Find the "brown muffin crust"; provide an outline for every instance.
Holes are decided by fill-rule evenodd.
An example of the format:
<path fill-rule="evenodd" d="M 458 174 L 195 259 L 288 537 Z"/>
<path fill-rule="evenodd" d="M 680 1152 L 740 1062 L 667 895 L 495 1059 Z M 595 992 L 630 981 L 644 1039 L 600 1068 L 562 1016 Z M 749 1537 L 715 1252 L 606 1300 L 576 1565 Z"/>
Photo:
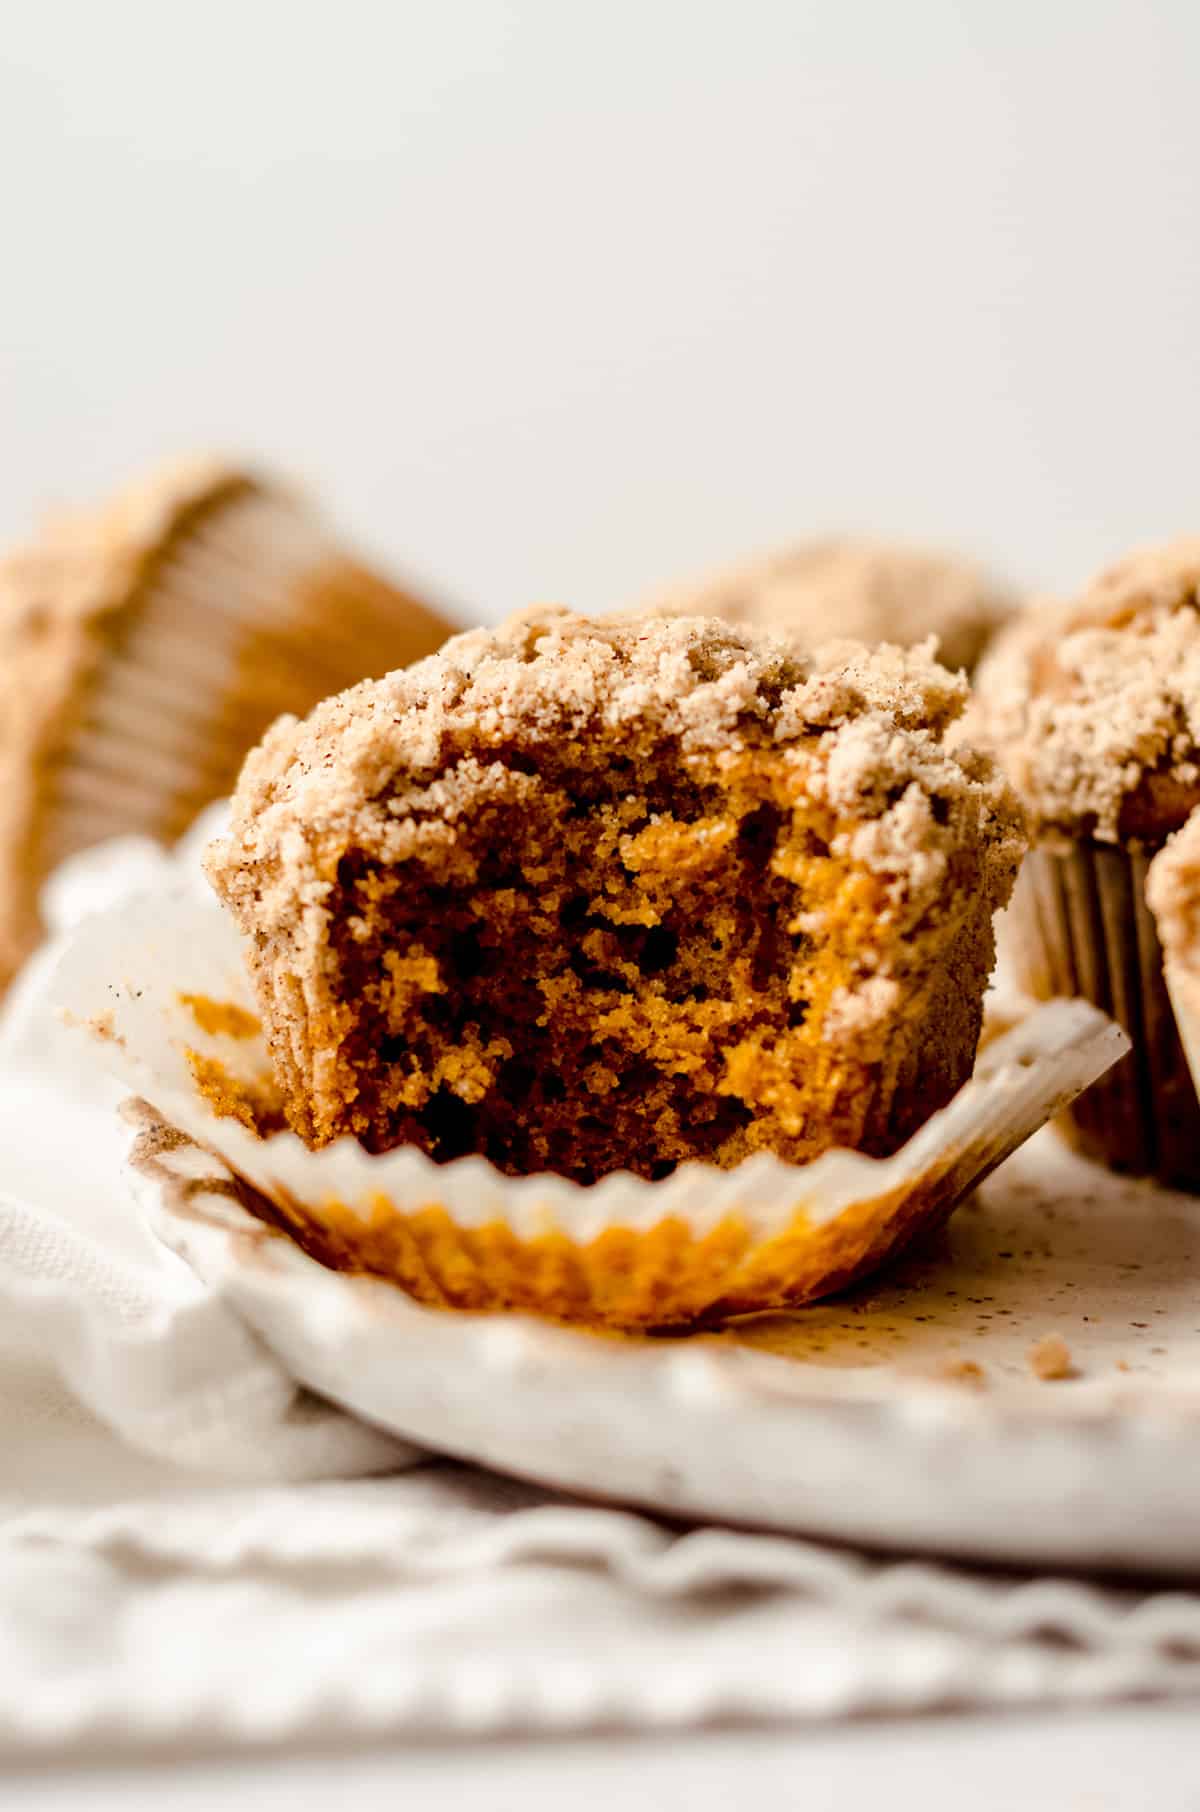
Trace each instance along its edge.
<path fill-rule="evenodd" d="M 807 657 L 780 640 L 710 620 L 591 620 L 543 610 L 453 639 L 432 659 L 326 702 L 304 723 L 280 722 L 245 763 L 229 835 L 209 851 L 209 876 L 247 935 L 249 960 L 290 1122 L 314 1146 L 348 1132 L 376 1151 L 411 1141 L 440 1160 L 476 1151 L 513 1175 L 551 1169 L 588 1183 L 619 1167 L 658 1177 L 687 1157 L 728 1165 L 761 1148 L 801 1161 L 836 1143 L 888 1152 L 959 1086 L 971 1067 L 992 951 L 991 912 L 1007 899 L 1024 841 L 1019 806 L 986 757 L 946 749 L 942 733 L 963 706 L 965 683 L 919 652 L 839 646 Z"/>
<path fill-rule="evenodd" d="M 100 753 L 89 798 L 64 792 L 66 765 L 92 729 L 99 681 L 109 673 L 137 674 L 136 636 L 148 608 L 173 586 L 167 631 L 180 645 L 173 685 L 203 698 L 207 663 L 219 658 L 208 646 L 206 619 L 237 611 L 239 593 L 212 576 L 220 545 L 215 543 L 202 581 L 177 562 L 233 521 L 247 546 L 247 560 L 260 559 L 264 594 L 286 582 L 283 563 L 296 554 L 272 544 L 270 511 L 291 511 L 300 523 L 303 506 L 285 489 L 218 460 L 205 458 L 175 464 L 128 488 L 100 508 L 61 515 L 32 543 L 0 560 L 0 988 L 38 940 L 37 892 L 46 872 L 58 861 L 104 836 L 133 831 L 171 838 L 182 833 L 197 810 L 231 786 L 244 752 L 281 710 L 302 708 L 360 676 L 429 653 L 450 627 L 419 602 L 341 556 L 331 568 L 297 566 L 286 613 L 244 627 L 224 695 L 214 692 L 202 738 L 187 745 L 187 720 L 181 713 L 159 728 L 154 715 L 165 710 L 148 685 L 139 701 L 148 763 L 157 755 L 164 781 L 151 809 Z M 234 576 L 245 591 L 245 570 Z"/>
<path fill-rule="evenodd" d="M 1044 836 L 1156 845 L 1186 821 L 1200 799 L 1200 537 L 1135 553 L 1103 573 L 1074 603 L 1035 605 L 999 636 L 977 673 L 978 733 L 998 753 Z"/>
<path fill-rule="evenodd" d="M 988 641 L 1013 610 L 1013 598 L 973 562 L 933 551 L 870 540 L 832 538 L 808 542 L 668 590 L 647 601 L 646 608 L 663 614 L 713 616 L 738 624 L 755 626 L 789 636 L 810 649 L 836 638 L 911 646 L 936 636 L 938 657 L 949 669 L 973 669 Z"/>

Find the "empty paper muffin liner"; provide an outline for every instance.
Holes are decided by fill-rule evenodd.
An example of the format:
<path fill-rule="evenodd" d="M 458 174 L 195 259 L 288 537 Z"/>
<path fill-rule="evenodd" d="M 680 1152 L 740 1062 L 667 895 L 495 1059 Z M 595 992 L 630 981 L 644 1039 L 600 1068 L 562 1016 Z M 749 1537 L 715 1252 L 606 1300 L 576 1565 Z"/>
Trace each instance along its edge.
<path fill-rule="evenodd" d="M 1063 1130 L 1082 1150 L 1119 1170 L 1155 1176 L 1173 1186 L 1200 1191 L 1200 1107 L 1164 976 L 1162 950 L 1145 895 L 1146 876 L 1154 851 L 1081 844 L 1060 852 L 1043 846 L 1031 850 L 1022 869 L 1010 913 L 1012 950 L 1020 984 L 1035 1000 L 1078 995 L 1112 1015 L 1130 1037 L 1130 1054 L 1112 1067 L 1064 1113 Z"/>
<path fill-rule="evenodd" d="M 508 1177 L 477 1156 L 438 1165 L 412 1147 L 373 1157 L 349 1138 L 312 1152 L 290 1131 L 260 1135 L 254 1128 L 256 1105 L 269 1100 L 272 1084 L 235 931 L 217 907 L 176 886 L 83 924 L 60 966 L 55 992 L 60 1007 L 93 1036 L 115 1074 L 177 1130 L 219 1155 L 241 1182 L 247 1204 L 331 1268 L 386 1278 L 423 1303 L 467 1311 L 523 1309 L 567 1321 L 620 1329 L 676 1327 L 821 1297 L 879 1265 L 918 1231 L 942 1220 L 977 1182 L 1128 1048 L 1122 1032 L 1085 1003 L 1054 1003 L 987 1047 L 973 1079 L 888 1160 L 837 1150 L 799 1167 L 761 1153 L 730 1172 L 695 1162 L 654 1183 L 621 1171 L 588 1188 L 558 1176 Z M 235 1110 L 215 1112 L 214 1096 Z"/>

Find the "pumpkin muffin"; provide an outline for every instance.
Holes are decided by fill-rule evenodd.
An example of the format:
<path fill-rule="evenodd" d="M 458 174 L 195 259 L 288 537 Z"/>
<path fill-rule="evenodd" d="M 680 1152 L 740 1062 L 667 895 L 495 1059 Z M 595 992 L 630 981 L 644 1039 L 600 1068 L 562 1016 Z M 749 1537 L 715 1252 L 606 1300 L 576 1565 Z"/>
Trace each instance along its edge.
<path fill-rule="evenodd" d="M 1021 808 L 987 757 L 947 747 L 943 734 L 963 707 L 967 684 L 919 651 L 835 645 L 810 656 L 769 635 L 706 619 L 589 619 L 546 609 L 455 638 L 431 659 L 323 703 L 306 722 L 278 723 L 244 765 L 228 836 L 209 850 L 209 877 L 241 927 L 288 1120 L 311 1147 L 350 1133 L 373 1153 L 411 1143 L 439 1161 L 479 1153 L 508 1175 L 551 1171 L 589 1184 L 620 1168 L 658 1179 L 689 1158 L 729 1167 L 762 1149 L 800 1163 L 835 1145 L 889 1154 L 964 1082 L 972 1067 L 993 947 L 992 913 L 1008 899 L 1024 842 Z"/>
<path fill-rule="evenodd" d="M 107 837 L 134 832 L 174 839 L 205 804 L 231 788 L 245 753 L 279 712 L 308 709 L 324 695 L 432 652 L 450 630 L 439 614 L 355 561 L 303 501 L 285 488 L 215 461 L 195 461 L 161 472 L 100 508 L 54 522 L 37 542 L 0 560 L 0 989 L 38 939 L 40 882 L 59 861 Z"/>
<path fill-rule="evenodd" d="M 668 590 L 649 601 L 647 608 L 670 615 L 705 615 L 784 634 L 811 648 L 838 636 L 870 644 L 886 642 L 909 646 L 937 637 L 939 659 L 949 668 L 973 670 L 991 636 L 1012 613 L 1012 599 L 982 568 L 960 557 L 883 542 L 835 538 L 808 542 Z"/>
<path fill-rule="evenodd" d="M 1200 537 L 1135 553 L 1105 572 L 1075 602 L 1034 607 L 999 638 L 978 673 L 978 731 L 1000 756 L 1029 810 L 1036 842 L 1021 876 L 1012 916 L 1012 952 L 1025 988 L 1037 997 L 1080 993 L 1113 1014 L 1131 1036 L 1133 1052 L 1076 1103 L 1070 1124 L 1083 1147 L 1115 1167 L 1200 1189 L 1200 1113 L 1164 982 L 1162 951 L 1146 895 L 1149 864 L 1200 802 Z"/>

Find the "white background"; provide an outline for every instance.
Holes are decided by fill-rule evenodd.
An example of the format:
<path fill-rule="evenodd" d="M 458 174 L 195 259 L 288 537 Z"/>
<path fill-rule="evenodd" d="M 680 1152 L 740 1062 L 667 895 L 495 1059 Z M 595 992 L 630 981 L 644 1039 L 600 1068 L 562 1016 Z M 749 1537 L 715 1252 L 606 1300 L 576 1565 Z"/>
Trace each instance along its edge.
<path fill-rule="evenodd" d="M 308 478 L 367 545 L 486 615 L 541 597 L 600 607 L 744 550 L 836 526 L 961 543 L 1030 585 L 1070 586 L 1128 543 L 1200 526 L 1200 7 L 1190 0 L 603 0 L 214 0 L 189 8 L 162 0 L 0 0 L 0 541 L 28 530 L 44 504 L 93 497 L 160 456 L 205 445 L 252 453 Z M 653 1746 L 382 1757 L 353 1774 L 365 1804 L 409 1788 L 452 1803 L 572 1803 L 676 1804 L 681 1790 L 717 1806 L 757 1790 L 782 1804 L 799 1782 L 809 1804 L 853 1804 L 855 1787 L 905 1803 L 962 1804 L 993 1782 L 1000 1802 L 1191 1805 L 1188 1713 L 1130 1709 L 1092 1719 L 875 1728 Z M 13 1804 L 162 1804 L 187 1777 L 147 1774 L 10 1781 Z M 326 1804 L 345 1765 L 195 1776 L 192 1803 L 250 1803 L 276 1787 L 293 1805 Z"/>
<path fill-rule="evenodd" d="M 89 498 L 161 454 L 202 444 L 258 453 L 312 480 L 367 543 L 486 615 L 539 598 L 600 607 L 696 567 L 813 530 L 844 526 L 960 542 L 1030 583 L 1069 586 L 1129 542 L 1200 526 L 1200 7 L 1187 0 L 484 0 L 216 0 L 191 8 L 155 0 L 7 0 L 0 18 L 0 539 L 26 529 L 47 500 Z"/>

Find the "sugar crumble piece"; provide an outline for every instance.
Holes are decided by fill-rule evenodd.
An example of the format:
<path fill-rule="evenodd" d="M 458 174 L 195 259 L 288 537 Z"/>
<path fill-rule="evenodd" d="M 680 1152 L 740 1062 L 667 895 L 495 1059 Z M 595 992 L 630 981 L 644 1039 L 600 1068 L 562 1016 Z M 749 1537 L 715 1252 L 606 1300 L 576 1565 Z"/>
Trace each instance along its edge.
<path fill-rule="evenodd" d="M 1056 1334 L 1049 1334 L 1034 1342 L 1027 1353 L 1028 1361 L 1033 1374 L 1041 1381 L 1058 1381 L 1077 1376 L 1070 1351 L 1063 1337 Z"/>

